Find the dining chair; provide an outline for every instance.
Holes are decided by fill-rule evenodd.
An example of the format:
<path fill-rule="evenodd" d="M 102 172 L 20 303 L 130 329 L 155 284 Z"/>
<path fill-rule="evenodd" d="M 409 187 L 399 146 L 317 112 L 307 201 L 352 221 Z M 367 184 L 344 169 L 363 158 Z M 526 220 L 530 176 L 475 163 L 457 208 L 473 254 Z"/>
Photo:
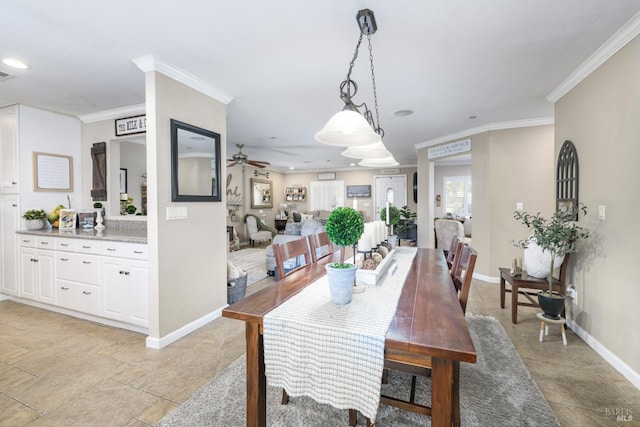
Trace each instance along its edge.
<path fill-rule="evenodd" d="M 417 376 L 429 376 L 431 369 L 431 359 L 427 357 L 420 360 L 411 359 L 410 355 L 401 351 L 392 351 L 386 350 L 385 355 L 384 368 L 408 373 L 412 375 L 409 399 L 408 401 L 385 395 L 381 395 L 381 403 L 422 414 L 431 416 L 431 407 L 415 403 L 415 393 Z M 454 266 L 452 278 L 463 313 L 465 313 L 474 269 L 477 257 L 477 252 L 467 244 L 461 244 L 461 249 L 457 262 Z M 459 376 L 459 362 L 455 361 L 453 365 L 453 390 L 452 403 L 453 425 L 460 426 Z M 367 426 L 372 425 L 367 419 Z"/>
<path fill-rule="evenodd" d="M 451 241 L 454 236 L 458 236 L 462 241 L 464 238 L 464 229 L 462 224 L 459 220 L 440 219 L 436 219 L 434 225 L 436 237 L 437 248 L 448 251 L 451 246 Z"/>
<path fill-rule="evenodd" d="M 308 245 L 307 239 L 301 238 L 272 245 L 274 253 L 276 273 L 280 280 L 286 276 L 300 269 L 308 266 L 314 262 Z M 295 258 L 296 263 L 295 267 L 289 270 L 285 269 L 284 262 Z M 300 256 L 304 257 L 304 264 L 300 262 Z"/>
<path fill-rule="evenodd" d="M 307 236 L 308 241 L 312 258 L 312 262 L 315 263 L 320 259 L 330 255 L 334 253 L 334 246 L 330 240 L 326 232 L 322 231 L 317 233 L 311 234 Z"/>
<path fill-rule="evenodd" d="M 454 260 L 459 254 L 458 250 L 460 250 L 459 245 L 462 241 L 458 235 L 454 235 L 451 241 L 451 244 L 448 251 L 446 261 L 447 259 L 447 264 L 449 269 L 453 268 L 453 264 Z"/>

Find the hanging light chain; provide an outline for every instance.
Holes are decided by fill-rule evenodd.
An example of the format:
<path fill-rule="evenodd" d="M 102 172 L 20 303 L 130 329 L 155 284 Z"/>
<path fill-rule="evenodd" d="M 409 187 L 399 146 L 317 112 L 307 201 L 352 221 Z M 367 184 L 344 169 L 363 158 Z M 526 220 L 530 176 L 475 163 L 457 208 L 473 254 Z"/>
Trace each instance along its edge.
<path fill-rule="evenodd" d="M 378 104 L 377 95 L 377 88 L 376 86 L 375 75 L 373 57 L 372 50 L 371 37 L 369 34 L 367 37 L 368 41 L 369 55 L 371 72 L 373 88 L 374 102 L 376 117 L 376 123 L 375 132 L 379 134 L 382 138 L 384 135 L 384 131 L 380 125 Z"/>
<path fill-rule="evenodd" d="M 356 60 L 358 56 L 359 50 L 362 40 L 363 35 L 361 31 L 353 56 L 351 62 L 350 61 L 348 72 L 346 78 L 340 85 L 340 95 L 345 94 L 350 99 L 357 94 L 357 85 L 350 77 Z M 353 92 L 351 91 L 353 87 Z"/>

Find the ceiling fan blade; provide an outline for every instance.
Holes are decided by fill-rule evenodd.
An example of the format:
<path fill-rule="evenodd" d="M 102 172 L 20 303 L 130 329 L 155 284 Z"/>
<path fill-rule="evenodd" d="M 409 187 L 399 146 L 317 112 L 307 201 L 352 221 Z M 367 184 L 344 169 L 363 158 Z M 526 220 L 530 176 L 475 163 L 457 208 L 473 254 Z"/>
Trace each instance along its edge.
<path fill-rule="evenodd" d="M 231 163 L 230 163 L 226 166 L 228 167 L 232 167 L 236 165 L 237 164 L 239 163 L 237 162 L 233 162 Z"/>
<path fill-rule="evenodd" d="M 246 163 L 252 166 L 260 168 L 264 168 L 266 165 L 270 165 L 270 163 L 269 162 L 265 162 L 249 160 Z"/>

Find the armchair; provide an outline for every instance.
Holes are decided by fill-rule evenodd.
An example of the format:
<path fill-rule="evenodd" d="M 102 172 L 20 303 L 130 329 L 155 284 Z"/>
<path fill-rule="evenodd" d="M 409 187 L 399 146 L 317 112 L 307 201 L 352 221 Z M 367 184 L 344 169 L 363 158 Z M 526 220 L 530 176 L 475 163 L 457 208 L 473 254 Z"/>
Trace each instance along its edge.
<path fill-rule="evenodd" d="M 253 216 L 247 215 L 245 219 L 250 244 L 253 248 L 256 242 L 267 241 L 272 241 L 272 232 L 268 230 L 259 230 L 256 218 Z"/>

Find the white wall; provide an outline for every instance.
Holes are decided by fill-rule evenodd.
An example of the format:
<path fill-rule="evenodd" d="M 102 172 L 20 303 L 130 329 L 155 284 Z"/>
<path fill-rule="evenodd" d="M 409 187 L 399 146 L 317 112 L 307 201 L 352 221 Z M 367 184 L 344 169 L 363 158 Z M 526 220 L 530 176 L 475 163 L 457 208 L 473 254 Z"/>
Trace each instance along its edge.
<path fill-rule="evenodd" d="M 82 178 L 81 139 L 81 123 L 79 119 L 23 105 L 19 105 L 19 158 L 21 207 L 23 211 L 36 208 L 44 209 L 47 213 L 56 206 L 61 204 L 69 207 L 68 195 L 71 203 L 71 208 L 81 210 L 92 207 L 82 197 L 83 189 L 86 185 Z M 73 190 L 61 192 L 53 191 L 34 191 L 34 165 L 33 152 L 41 152 L 69 156 L 73 157 Z"/>

